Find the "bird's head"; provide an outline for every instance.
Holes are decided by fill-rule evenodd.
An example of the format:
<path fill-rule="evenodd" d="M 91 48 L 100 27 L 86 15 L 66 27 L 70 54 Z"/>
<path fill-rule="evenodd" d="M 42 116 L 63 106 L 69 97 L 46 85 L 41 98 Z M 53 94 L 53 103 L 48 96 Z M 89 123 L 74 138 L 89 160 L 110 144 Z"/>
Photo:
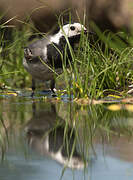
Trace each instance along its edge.
<path fill-rule="evenodd" d="M 60 40 L 60 39 L 64 37 L 65 38 L 71 39 L 74 38 L 75 40 L 75 37 L 79 37 L 82 33 L 85 33 L 86 35 L 87 31 L 87 30 L 84 25 L 83 25 L 79 23 L 74 23 L 72 24 L 67 24 L 61 27 L 57 34 L 56 34 L 51 38 L 51 42 L 59 44 Z"/>
<path fill-rule="evenodd" d="M 63 36 L 67 36 L 69 38 L 79 35 L 83 32 L 84 33 L 88 32 L 86 31 L 88 30 L 84 27 L 85 26 L 79 23 L 74 23 L 72 24 L 67 24 L 62 27 L 59 32 L 59 34 L 61 34 Z"/>

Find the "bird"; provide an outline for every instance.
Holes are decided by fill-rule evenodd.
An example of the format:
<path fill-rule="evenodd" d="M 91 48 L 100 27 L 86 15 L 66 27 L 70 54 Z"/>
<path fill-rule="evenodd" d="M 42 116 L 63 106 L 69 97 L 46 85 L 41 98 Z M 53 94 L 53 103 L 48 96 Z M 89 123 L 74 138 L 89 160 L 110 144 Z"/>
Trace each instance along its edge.
<path fill-rule="evenodd" d="M 35 83 L 37 79 L 43 81 L 43 82 L 51 80 L 50 87 L 51 91 L 52 91 L 54 95 L 56 93 L 55 84 L 55 80 L 56 76 L 62 73 L 63 69 L 63 58 L 61 57 L 64 57 L 66 52 L 67 52 L 66 60 L 66 64 L 67 66 L 70 59 L 70 62 L 72 58 L 71 55 L 70 49 L 68 45 L 69 44 L 73 50 L 75 46 L 75 43 L 79 43 L 82 32 L 86 34 L 88 32 L 86 28 L 83 24 L 75 22 L 76 23 L 71 23 L 60 26 L 58 32 L 52 35 L 47 35 L 40 39 L 33 42 L 26 47 L 25 46 L 24 50 L 23 67 L 31 74 L 32 78 L 32 96 L 34 95 L 35 87 Z"/>

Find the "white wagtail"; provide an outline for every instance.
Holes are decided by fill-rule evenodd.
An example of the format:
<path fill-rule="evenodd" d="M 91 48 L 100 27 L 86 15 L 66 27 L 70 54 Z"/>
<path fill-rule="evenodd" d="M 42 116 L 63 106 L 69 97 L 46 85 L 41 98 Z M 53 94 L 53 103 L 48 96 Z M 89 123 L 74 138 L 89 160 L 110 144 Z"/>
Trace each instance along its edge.
<path fill-rule="evenodd" d="M 55 87 L 55 80 L 56 74 L 60 74 L 62 73 L 63 61 L 62 55 L 63 55 L 63 57 L 67 50 L 66 63 L 67 65 L 68 63 L 68 59 L 72 60 L 71 59 L 71 54 L 68 46 L 66 51 L 65 48 L 68 43 L 68 40 L 73 50 L 75 43 L 79 42 L 80 38 L 82 32 L 87 33 L 87 30 L 82 24 L 78 23 L 74 23 L 72 24 L 67 24 L 61 27 L 59 31 L 56 34 L 52 35 L 48 35 L 48 36 L 34 42 L 24 49 L 24 55 L 23 64 L 25 68 L 32 76 L 32 91 L 33 91 L 32 95 L 34 94 L 35 86 L 35 80 L 37 79 L 42 81 L 46 81 L 51 80 L 50 88 L 54 94 L 56 90 Z"/>

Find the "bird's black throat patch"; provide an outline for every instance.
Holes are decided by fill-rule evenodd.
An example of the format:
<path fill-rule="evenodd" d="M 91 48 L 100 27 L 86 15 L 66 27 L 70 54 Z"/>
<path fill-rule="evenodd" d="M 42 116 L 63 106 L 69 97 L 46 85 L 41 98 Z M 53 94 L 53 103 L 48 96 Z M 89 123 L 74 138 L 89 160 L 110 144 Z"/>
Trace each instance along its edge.
<path fill-rule="evenodd" d="M 68 58 L 71 62 L 72 57 L 71 59 L 71 54 L 69 48 L 65 37 L 63 35 L 60 39 L 59 44 L 54 43 L 47 45 L 47 57 L 49 61 L 51 66 L 55 68 L 62 68 L 63 64 L 63 59 L 67 59 L 66 60 L 65 64 L 67 65 L 68 63 Z M 68 38 L 70 44 L 72 48 L 73 50 L 74 48 L 75 43 L 78 43 L 80 40 L 80 35 L 78 35 Z M 67 52 L 66 57 L 67 58 L 64 58 L 66 52 Z"/>

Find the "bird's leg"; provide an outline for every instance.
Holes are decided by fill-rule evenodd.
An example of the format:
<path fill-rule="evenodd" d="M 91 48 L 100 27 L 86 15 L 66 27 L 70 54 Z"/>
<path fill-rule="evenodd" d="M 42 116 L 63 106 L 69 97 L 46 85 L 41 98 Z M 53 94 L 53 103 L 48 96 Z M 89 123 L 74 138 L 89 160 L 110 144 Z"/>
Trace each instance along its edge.
<path fill-rule="evenodd" d="M 32 79 L 32 92 L 31 97 L 35 96 L 34 95 L 34 92 L 36 87 L 35 86 L 35 81 L 36 80 Z"/>
<path fill-rule="evenodd" d="M 36 110 L 37 112 L 36 107 L 36 102 L 33 101 L 32 105 L 32 109 L 33 117 L 37 116 L 36 115 Z"/>
<path fill-rule="evenodd" d="M 52 79 L 50 83 L 50 87 L 51 91 L 55 94 L 52 95 L 55 95 L 56 91 L 57 91 L 55 87 L 55 79 Z"/>

